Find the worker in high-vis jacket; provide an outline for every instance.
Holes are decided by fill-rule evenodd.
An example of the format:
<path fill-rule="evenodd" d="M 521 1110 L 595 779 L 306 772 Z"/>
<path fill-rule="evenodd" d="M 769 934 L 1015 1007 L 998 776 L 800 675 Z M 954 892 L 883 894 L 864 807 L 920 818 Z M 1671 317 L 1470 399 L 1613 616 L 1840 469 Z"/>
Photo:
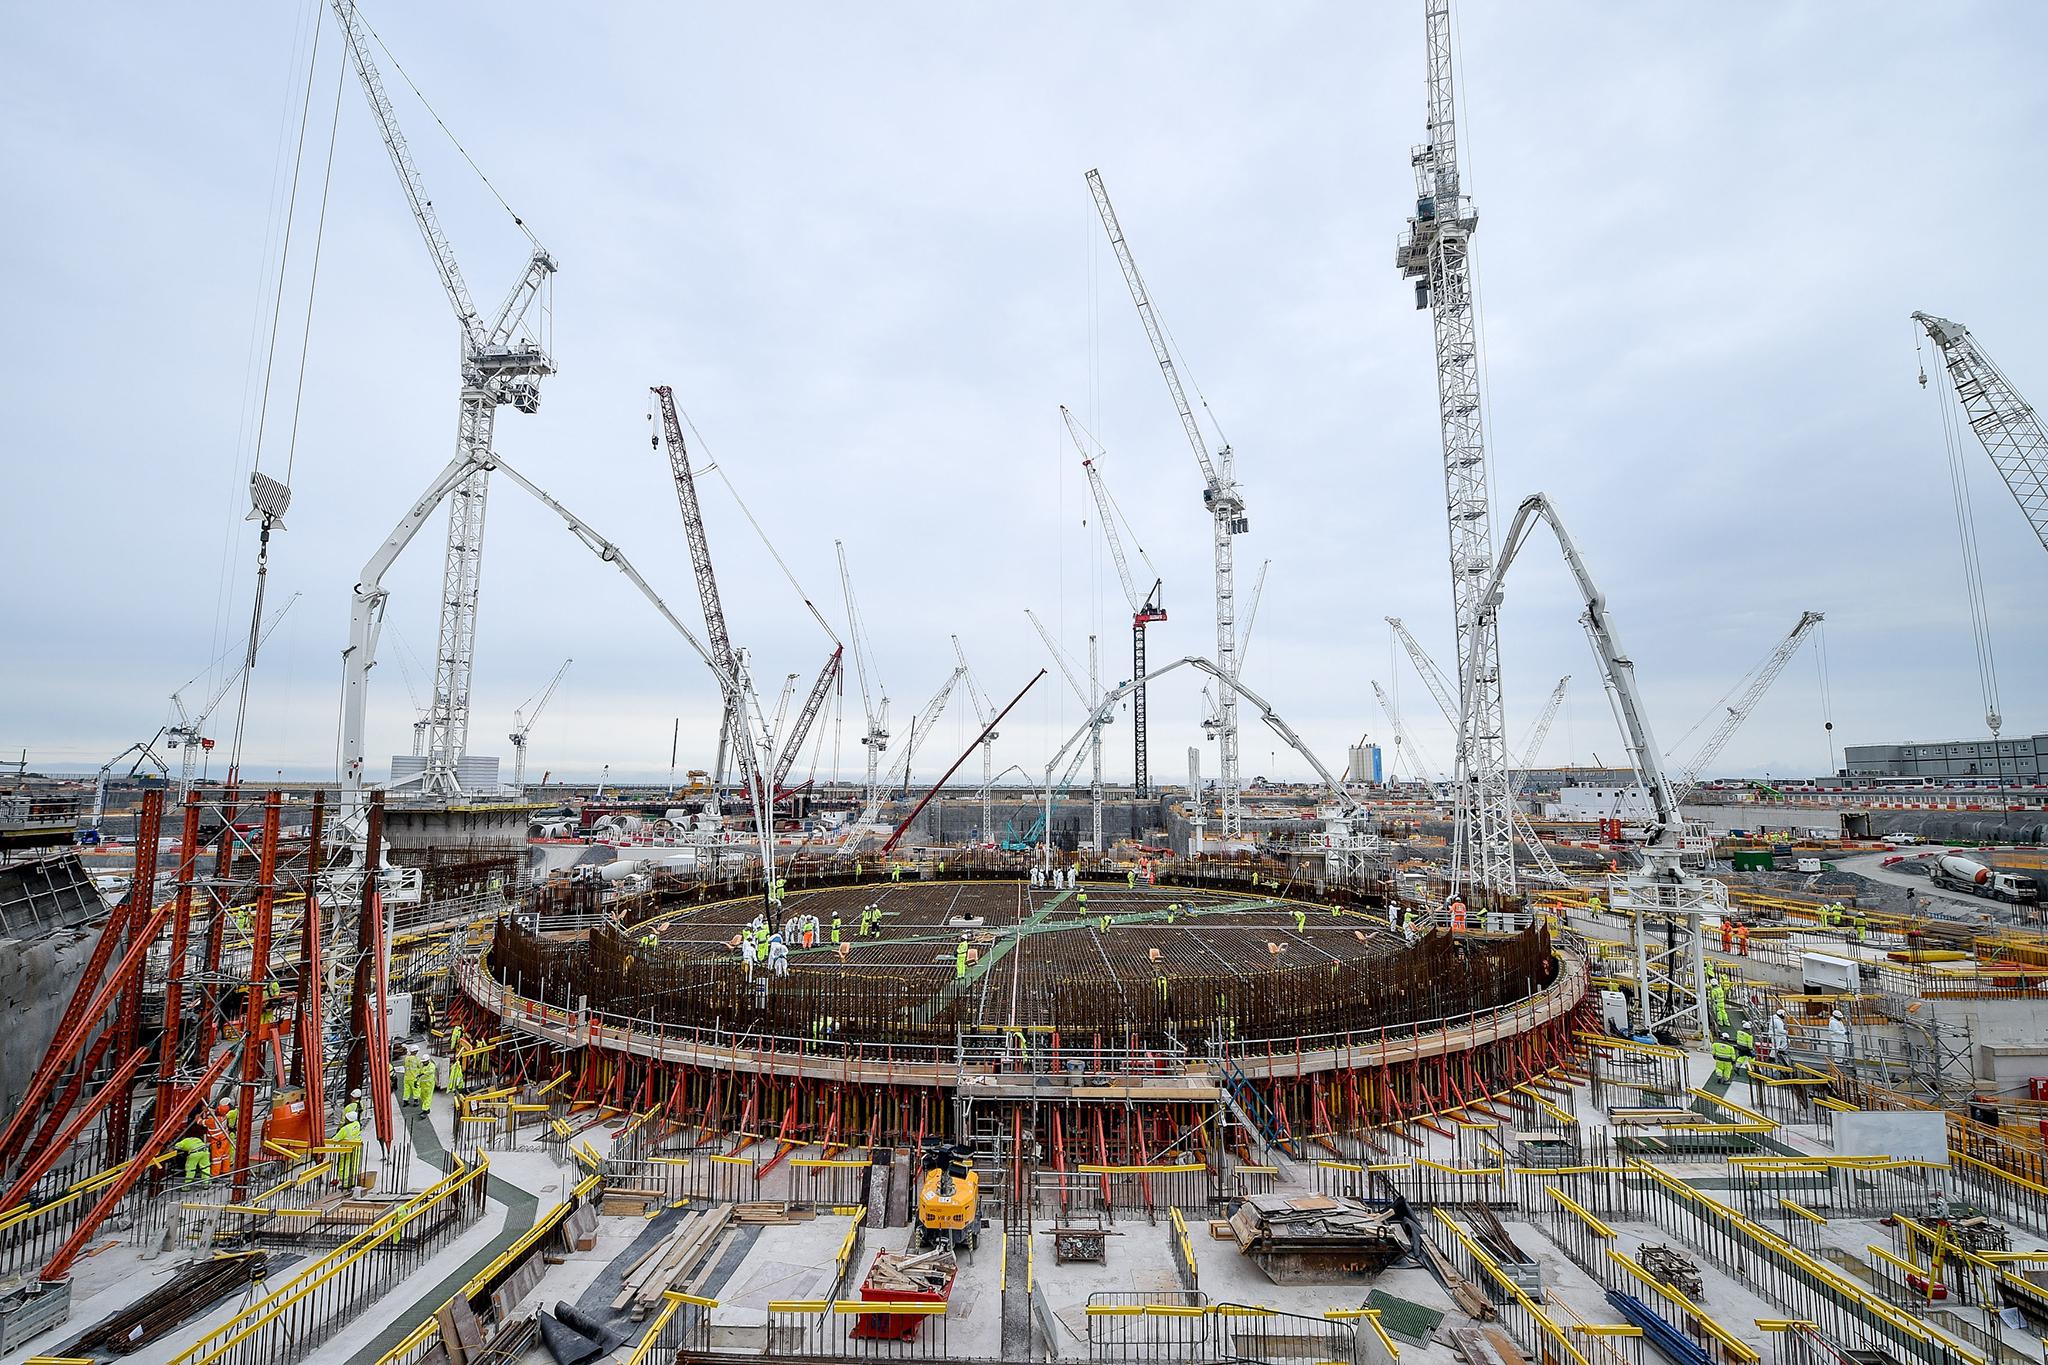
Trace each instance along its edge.
<path fill-rule="evenodd" d="M 968 936 L 963 932 L 959 937 L 955 950 L 956 980 L 966 977 L 968 959 Z"/>
<path fill-rule="evenodd" d="M 210 1183 L 211 1175 L 210 1151 L 206 1138 L 194 1130 L 173 1144 L 173 1151 L 184 1154 L 184 1179 L 189 1184 L 205 1185 Z"/>
<path fill-rule="evenodd" d="M 1732 1081 L 1736 1054 L 1736 1048 L 1723 1036 L 1718 1036 L 1712 1047 L 1715 1079 L 1722 1082 Z"/>
<path fill-rule="evenodd" d="M 343 1120 L 334 1134 L 331 1145 L 339 1149 L 335 1157 L 335 1170 L 337 1181 L 345 1187 L 354 1187 L 358 1182 L 362 1158 L 362 1129 L 352 1107 L 344 1110 Z"/>

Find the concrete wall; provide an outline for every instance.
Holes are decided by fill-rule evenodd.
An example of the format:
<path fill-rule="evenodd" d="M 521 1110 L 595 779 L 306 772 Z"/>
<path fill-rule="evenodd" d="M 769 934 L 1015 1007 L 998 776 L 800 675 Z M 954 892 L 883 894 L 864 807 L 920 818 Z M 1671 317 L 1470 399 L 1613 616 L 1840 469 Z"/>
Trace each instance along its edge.
<path fill-rule="evenodd" d="M 980 796 L 935 796 L 920 814 L 907 836 L 921 842 L 964 844 L 983 840 Z M 1158 799 L 1141 802 L 1104 798 L 1104 838 L 1110 842 L 1127 838 L 1144 838 L 1161 828 L 1163 803 Z M 1092 837 L 1091 803 L 1085 793 L 1055 801 L 1052 823 L 1055 844 L 1065 848 Z M 1045 809 L 1043 803 L 1011 798 L 992 801 L 993 839 L 1022 838 Z"/>
<path fill-rule="evenodd" d="M 0 1009 L 7 1019 L 8 1041 L 0 1051 L 0 1107 L 11 1112 L 22 1096 L 33 1073 L 49 1045 L 100 931 L 96 929 L 65 931 L 28 940 L 0 939 Z"/>

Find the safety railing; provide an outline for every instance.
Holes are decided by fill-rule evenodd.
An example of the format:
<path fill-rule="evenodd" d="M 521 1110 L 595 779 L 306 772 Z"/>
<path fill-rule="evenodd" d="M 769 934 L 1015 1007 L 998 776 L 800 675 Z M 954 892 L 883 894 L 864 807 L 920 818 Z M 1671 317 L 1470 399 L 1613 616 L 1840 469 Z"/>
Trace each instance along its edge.
<path fill-rule="evenodd" d="M 1180 1286 L 1185 1291 L 1198 1292 L 1200 1288 L 1198 1261 L 1186 1221 L 1178 1207 L 1170 1207 L 1169 1212 L 1169 1224 L 1168 1235 L 1169 1251 Z"/>
<path fill-rule="evenodd" d="M 1495 1305 L 1508 1334 L 1533 1358 L 1555 1361 L 1560 1365 L 1593 1365 L 1576 1343 L 1518 1282 L 1509 1276 L 1461 1223 L 1442 1207 L 1432 1210 L 1437 1223 L 1452 1239 L 1444 1250 L 1465 1277 L 1481 1287 Z"/>
<path fill-rule="evenodd" d="M 1649 1308 L 1673 1328 L 1686 1334 L 1706 1356 L 1720 1365 L 1756 1365 L 1761 1355 L 1678 1289 L 1658 1279 L 1628 1255 L 1610 1247 L 1606 1256 L 1624 1273 L 1625 1283 L 1615 1286 Z"/>
<path fill-rule="evenodd" d="M 1034 1211 L 1050 1215 L 1099 1214 L 1112 1222 L 1119 1216 L 1138 1216 L 1157 1223 L 1171 1207 L 1215 1209 L 1220 1198 L 1219 1181 L 1209 1166 L 1197 1160 L 1174 1159 L 1142 1164 L 1083 1164 L 1064 1170 L 1034 1170 L 1030 1183 Z M 985 1177 L 982 1189 L 990 1188 Z"/>
<path fill-rule="evenodd" d="M 0 1274 L 31 1274 L 64 1244 L 85 1214 L 94 1207 L 107 1185 L 118 1179 L 127 1166 L 125 1162 L 77 1182 L 42 1203 L 18 1206 L 0 1215 Z M 145 1193 L 146 1180 L 123 1204 L 128 1209 L 148 1209 L 152 1198 Z"/>
<path fill-rule="evenodd" d="M 661 1307 L 649 1321 L 630 1351 L 623 1359 L 623 1365 L 669 1365 L 684 1352 L 704 1352 L 710 1349 L 710 1311 L 718 1306 L 718 1300 L 666 1289 Z"/>
<path fill-rule="evenodd" d="M 947 1303 L 938 1300 L 835 1300 L 771 1301 L 767 1306 L 767 1334 L 764 1355 L 767 1359 L 828 1359 L 949 1360 Z"/>
<path fill-rule="evenodd" d="M 1849 1277 L 1813 1257 L 1724 1204 L 1643 1162 L 1631 1167 L 1639 1190 L 1647 1197 L 1651 1220 L 1672 1231 L 1725 1271 L 1800 1320 L 1814 1323 L 1826 1339 L 1888 1354 L 1896 1361 L 1930 1365 L 1986 1365 L 1982 1356 L 1887 1303 Z"/>
<path fill-rule="evenodd" d="M 391 1288 L 479 1219 L 486 1205 L 487 1162 L 459 1164 L 457 1171 L 394 1209 L 348 1242 L 306 1267 L 173 1359 L 172 1365 L 279 1365 L 304 1358 Z"/>

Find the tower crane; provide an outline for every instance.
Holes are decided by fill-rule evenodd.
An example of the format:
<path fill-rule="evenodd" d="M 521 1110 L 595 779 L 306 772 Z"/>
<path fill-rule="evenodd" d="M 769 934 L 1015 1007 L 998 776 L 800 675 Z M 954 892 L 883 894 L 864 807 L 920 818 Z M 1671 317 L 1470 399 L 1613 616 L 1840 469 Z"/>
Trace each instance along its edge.
<path fill-rule="evenodd" d="M 1940 353 L 1967 421 L 2042 543 L 2048 549 L 2048 438 L 2035 412 L 1988 356 L 1981 352 L 1966 326 L 1918 311 L 1912 317 L 1922 325 Z M 1997 678 L 1966 469 L 1954 432 L 1949 408 L 1941 408 L 1960 538 L 1964 555 L 1964 571 L 1987 723 L 1995 740 L 2002 727 Z M 1928 382 L 1923 364 L 1918 379 L 1923 388 Z"/>
<path fill-rule="evenodd" d="M 1146 673 L 1146 629 L 1149 624 L 1168 619 L 1161 600 L 1162 582 L 1141 544 L 1136 549 L 1154 578 L 1150 590 L 1141 595 L 1130 568 L 1116 526 L 1117 514 L 1102 477 L 1098 462 L 1106 453 L 1063 404 L 1060 410 L 1076 449 L 1080 452 L 1102 526 L 1132 617 L 1132 678 L 1142 678 Z M 1146 689 L 1139 687 L 1131 694 L 1134 737 L 1134 795 L 1141 800 L 1150 795 Z"/>
<path fill-rule="evenodd" d="M 1570 676 L 1561 677 L 1544 704 L 1536 720 L 1525 735 L 1519 749 L 1520 761 L 1515 766 L 1525 772 L 1535 765 L 1542 745 L 1548 734 L 1567 692 Z"/>
<path fill-rule="evenodd" d="M 469 458 L 467 481 L 451 495 L 427 759 L 421 779 L 430 795 L 459 797 L 464 794 L 457 770 L 467 747 L 482 548 L 496 411 L 507 404 L 529 415 L 539 407 L 539 381 L 556 369 L 541 341 L 523 331 L 528 313 L 556 271 L 556 262 L 518 218 L 513 218 L 533 246 L 526 267 L 495 315 L 487 320 L 478 312 L 407 145 L 370 49 L 371 36 L 354 0 L 330 0 L 350 56 L 402 188 L 462 333 L 457 455 Z"/>
<path fill-rule="evenodd" d="M 879 815 L 880 789 L 878 782 L 878 765 L 889 739 L 888 720 L 889 697 L 877 678 L 872 693 L 870 687 L 870 663 L 865 631 L 852 586 L 843 543 L 835 541 L 843 593 L 867 726 L 860 742 L 866 753 L 866 773 L 860 822 L 872 822 Z M 879 708 L 874 701 L 876 691 L 880 694 Z"/>
<path fill-rule="evenodd" d="M 1821 613 L 1805 611 L 1792 629 L 1757 667 L 1738 700 L 1728 707 L 1717 726 L 1702 742 L 1694 756 L 1685 763 L 1673 785 L 1680 804 L 1693 798 L 1709 767 L 1782 671 L 1801 644 L 1825 618 Z"/>
<path fill-rule="evenodd" d="M 1226 440 L 1213 457 L 1184 390 L 1164 331 L 1097 170 L 1086 172 L 1087 182 L 1203 478 L 1203 501 L 1212 519 L 1216 624 L 1216 667 L 1231 680 L 1238 676 L 1238 642 L 1235 623 L 1233 538 L 1249 530 L 1245 505 L 1234 475 L 1234 452 Z M 1219 744 L 1219 834 L 1225 838 L 1238 838 L 1242 833 L 1237 695 L 1230 687 L 1222 687 L 1216 728 Z"/>
<path fill-rule="evenodd" d="M 514 748 L 515 758 L 512 791 L 515 798 L 524 797 L 524 777 L 527 737 L 573 660 L 566 658 L 536 700 L 531 698 L 514 712 L 514 726 L 508 737 Z"/>
<path fill-rule="evenodd" d="M 1711 1032 L 1706 1005 L 1706 972 L 1700 928 L 1703 913 L 1726 914 L 1726 885 L 1700 876 L 1684 863 L 1689 849 L 1675 788 L 1665 773 L 1635 678 L 1633 663 L 1622 649 L 1605 600 L 1547 496 L 1535 493 L 1520 504 L 1476 601 L 1476 613 L 1489 624 L 1497 623 L 1505 574 L 1539 520 L 1550 527 L 1585 602 L 1584 624 L 1626 744 L 1653 811 L 1646 838 L 1638 849 L 1640 867 L 1622 877 L 1610 877 L 1610 907 L 1631 912 L 1637 972 L 1639 1018 L 1644 1031 Z M 1468 722 L 1475 699 L 1469 672 L 1482 664 L 1475 659 L 1460 682 Z"/>
<path fill-rule="evenodd" d="M 1000 736 L 995 729 L 995 718 L 990 703 L 968 665 L 957 634 L 951 637 L 960 673 L 983 732 L 979 742 L 983 760 L 983 777 L 980 787 L 981 809 L 980 840 L 992 844 L 996 841 L 992 824 L 992 788 L 993 777 L 992 744 Z"/>
<path fill-rule="evenodd" d="M 216 689 L 195 712 L 188 710 L 183 699 L 184 690 L 200 680 L 195 676 L 171 695 L 170 700 L 177 719 L 163 731 L 165 747 L 179 751 L 180 759 L 176 790 L 177 804 L 181 805 L 192 788 L 200 754 L 213 748 L 216 741 L 204 736 L 203 729 L 207 721 L 248 667 L 247 654 L 236 669 L 222 678 Z M 266 641 L 301 594 L 295 591 L 263 627 L 257 641 L 258 648 Z"/>
<path fill-rule="evenodd" d="M 1025 613 L 1041 637 L 1082 706 L 1090 709 L 1092 774 L 1091 783 L 1091 826 L 1095 850 L 1099 856 L 1104 850 L 1102 751 L 1102 731 L 1110 722 L 1109 711 L 1099 706 L 1100 692 L 1097 663 L 1097 643 L 1095 635 L 1089 636 L 1089 686 L 1084 690 L 1065 652 L 1035 614 L 1027 608 Z M 1142 685 L 1146 675 L 1140 673 L 1127 686 L 1134 690 Z M 1050 815 L 1048 811 L 1046 837 L 1050 840 Z"/>
<path fill-rule="evenodd" d="M 1938 348 L 1968 422 L 2044 547 L 2048 550 L 2048 436 L 2036 412 L 1989 357 L 1979 349 L 1967 327 L 1920 311 L 1912 319 L 1920 323 Z"/>
<path fill-rule="evenodd" d="M 1386 621 L 1411 658 L 1411 662 L 1456 734 L 1459 722 L 1457 706 L 1450 687 L 1431 658 L 1397 617 L 1386 617 Z M 1511 801 L 1509 808 L 1510 828 L 1521 840 L 1542 879 L 1558 886 L 1567 882 L 1516 802 Z"/>
<path fill-rule="evenodd" d="M 963 668 L 956 666 L 947 676 L 923 711 L 912 715 L 909 733 L 900 758 L 890 772 L 889 783 L 902 783 L 906 797 L 911 765 L 915 755 L 935 727 L 946 706 L 951 694 L 963 675 Z"/>
<path fill-rule="evenodd" d="M 1457 734 L 1456 813 L 1451 875 L 1511 895 L 1516 890 L 1513 832 L 1514 795 L 1506 748 L 1498 636 L 1489 616 L 1479 610 L 1479 590 L 1494 562 L 1470 255 L 1477 214 L 1461 191 L 1457 158 L 1449 0 L 1425 0 L 1427 60 L 1427 141 L 1412 152 L 1417 206 L 1395 256 L 1402 277 L 1416 280 L 1416 304 L 1432 313 L 1456 638 L 1456 665 L 1461 687 L 1473 688 L 1456 713 L 1466 718 Z"/>

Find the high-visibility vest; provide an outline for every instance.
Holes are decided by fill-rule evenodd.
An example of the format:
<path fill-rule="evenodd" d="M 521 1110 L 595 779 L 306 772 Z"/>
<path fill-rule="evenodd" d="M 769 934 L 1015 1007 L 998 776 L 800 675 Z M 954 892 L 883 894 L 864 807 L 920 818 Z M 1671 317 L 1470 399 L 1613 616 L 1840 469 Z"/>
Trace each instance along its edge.
<path fill-rule="evenodd" d="M 1466 929 L 1467 917 L 1467 908 L 1463 900 L 1453 901 L 1451 908 L 1451 927 L 1454 932 L 1462 932 Z"/>

